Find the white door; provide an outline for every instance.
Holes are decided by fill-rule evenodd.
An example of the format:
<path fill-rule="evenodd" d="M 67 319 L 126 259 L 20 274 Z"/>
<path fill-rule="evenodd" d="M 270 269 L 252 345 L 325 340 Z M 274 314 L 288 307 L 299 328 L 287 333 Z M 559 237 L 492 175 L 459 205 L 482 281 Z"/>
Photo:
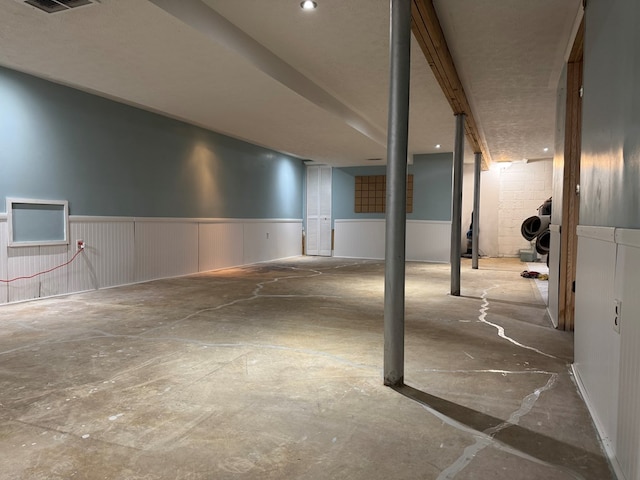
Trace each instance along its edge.
<path fill-rule="evenodd" d="M 307 217 L 306 251 L 307 255 L 331 256 L 331 167 L 327 166 L 307 166 Z"/>

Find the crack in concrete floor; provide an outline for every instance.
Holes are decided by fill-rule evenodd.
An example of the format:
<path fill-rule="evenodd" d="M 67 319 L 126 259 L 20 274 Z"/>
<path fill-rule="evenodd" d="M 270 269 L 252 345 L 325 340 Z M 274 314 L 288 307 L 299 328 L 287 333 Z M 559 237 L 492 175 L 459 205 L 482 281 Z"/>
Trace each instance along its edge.
<path fill-rule="evenodd" d="M 93 340 L 136 340 L 154 345 L 158 342 L 179 344 L 183 346 L 196 346 L 216 350 L 220 349 L 241 350 L 238 355 L 220 364 L 219 368 L 208 371 L 206 375 L 192 381 L 189 385 L 202 383 L 203 379 L 238 362 L 242 359 L 246 373 L 248 352 L 268 351 L 285 352 L 290 355 L 315 358 L 341 365 L 346 368 L 370 371 L 374 379 L 380 377 L 380 366 L 374 362 L 364 361 L 357 358 L 370 358 L 368 353 L 355 355 L 348 351 L 317 349 L 283 343 L 247 341 L 222 342 L 196 338 L 183 335 L 157 335 L 162 331 L 172 331 L 178 328 L 191 327 L 191 323 L 197 320 L 213 318 L 209 314 L 217 314 L 224 310 L 243 309 L 254 301 L 309 300 L 316 302 L 329 299 L 336 302 L 335 310 L 350 313 L 362 309 L 360 302 L 354 307 L 349 305 L 350 294 L 349 289 L 355 285 L 344 279 L 337 272 L 349 270 L 348 275 L 360 275 L 372 272 L 360 272 L 358 267 L 363 267 L 380 275 L 380 263 L 371 261 L 359 262 L 342 262 L 337 265 L 320 261 L 313 264 L 313 268 L 276 262 L 272 265 L 246 268 L 240 273 L 250 279 L 251 277 L 277 274 L 275 278 L 256 280 L 248 295 L 181 315 L 177 319 L 148 328 L 134 334 L 113 333 L 100 328 L 72 328 L 72 337 L 60 338 L 28 343 L 19 347 L 5 349 L 0 353 L 8 357 L 31 349 L 66 344 L 81 343 Z M 479 431 L 453 417 L 427 405 L 421 405 L 435 418 L 463 433 L 464 437 L 455 441 L 465 443 L 469 441 L 474 442 L 462 449 L 462 453 L 455 457 L 454 450 L 449 449 L 450 462 L 445 464 L 432 458 L 422 460 L 437 470 L 438 480 L 452 479 L 470 472 L 479 454 L 488 447 L 501 452 L 556 471 L 577 480 L 586 479 L 573 469 L 547 461 L 494 437 L 510 429 L 531 413 L 539 400 L 556 387 L 561 374 L 552 370 L 550 362 L 559 362 L 558 357 L 531 346 L 527 342 L 516 340 L 517 334 L 505 335 L 503 325 L 498 324 L 499 319 L 492 322 L 485 320 L 489 310 L 489 291 L 496 286 L 482 289 L 480 313 L 477 322 L 489 324 L 497 330 L 497 337 L 519 348 L 544 356 L 546 360 L 540 366 L 534 366 L 527 370 L 496 368 L 431 368 L 411 369 L 417 373 L 419 369 L 426 374 L 470 375 L 485 374 L 493 374 L 502 377 L 544 375 L 549 377 L 544 386 L 539 386 L 519 397 L 518 407 L 503 418 L 502 422 Z M 269 286 L 274 287 L 288 280 L 296 280 L 296 288 L 304 282 L 331 276 L 331 280 L 341 282 L 331 289 L 335 292 L 319 293 L 264 293 Z M 205 411 L 186 423 L 192 426 L 186 431 L 180 429 L 180 435 L 171 434 L 161 444 L 173 444 L 180 438 L 185 441 L 192 435 L 197 435 L 201 426 L 211 421 L 212 413 Z M 227 461 L 218 462 L 218 466 L 223 470 L 237 475 L 249 473 L 255 469 L 256 462 L 249 461 L 246 457 L 230 456 Z M 133 370 L 121 369 L 116 375 L 94 384 L 93 389 L 105 383 L 120 381 L 146 371 L 155 365 L 157 359 L 153 357 L 146 361 L 137 364 Z M 375 392 L 377 401 L 386 396 L 384 388 L 359 388 L 347 394 L 348 390 L 340 394 L 338 403 L 360 401 L 360 397 L 369 397 Z M 461 350 L 469 361 L 482 365 L 487 363 L 479 353 L 477 345 L 471 344 Z M 21 319 L 13 322 L 20 330 L 51 334 L 51 330 L 42 327 L 42 323 L 36 325 Z M 123 418 L 131 413 L 112 408 L 111 415 L 105 415 L 105 420 L 115 425 Z M 163 377 L 154 377 L 148 381 L 127 387 L 131 390 L 139 390 L 158 382 Z M 342 444 L 340 452 L 337 456 L 325 457 L 327 461 L 336 461 L 347 449 L 346 445 Z M 350 437 L 366 426 L 359 424 L 350 426 Z M 305 273 L 301 275 L 281 275 L 277 273 L 282 270 Z M 538 362 L 534 358 L 524 357 L 521 361 L 528 365 Z M 265 306 L 261 303 L 252 307 L 252 312 L 264 311 Z M 284 439 L 279 445 L 280 450 L 286 446 L 289 437 L 283 435 Z M 330 439 L 332 444 L 340 443 L 340 437 L 332 435 Z M 324 374 L 317 379 L 327 381 L 331 376 Z M 77 430 L 72 428 L 66 434 L 75 435 Z M 358 319 L 359 325 L 367 325 L 366 320 Z M 84 439 L 95 441 L 94 434 Z M 170 394 L 175 391 L 170 388 L 163 393 Z M 87 296 L 96 295 L 99 299 L 101 291 Z M 94 355 L 108 357 L 108 352 L 103 355 L 99 353 Z M 52 429 L 44 423 L 41 428 Z M 434 269 L 437 275 L 441 266 Z M 317 362 L 309 360 L 309 366 Z M 188 478 L 185 476 L 177 476 L 174 478 Z M 33 302 L 34 307 L 41 302 Z M 276 270 L 270 270 L 275 264 Z M 23 310 L 29 310 L 28 304 Z M 431 322 L 432 327 L 439 326 Z M 112 328 L 119 327 L 116 323 Z M 411 362 L 413 368 L 416 362 Z M 92 383 L 84 386 L 91 387 Z M 477 468 L 484 468 L 478 464 Z M 55 305 L 55 300 L 50 302 Z"/>

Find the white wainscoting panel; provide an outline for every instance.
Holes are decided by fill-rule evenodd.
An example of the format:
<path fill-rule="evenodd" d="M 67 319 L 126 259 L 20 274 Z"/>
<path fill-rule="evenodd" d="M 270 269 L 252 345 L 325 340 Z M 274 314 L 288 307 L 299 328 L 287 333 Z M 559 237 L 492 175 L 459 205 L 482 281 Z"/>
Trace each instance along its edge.
<path fill-rule="evenodd" d="M 356 220 L 336 219 L 334 223 L 334 257 L 380 259 L 384 258 L 385 252 L 385 220 L 381 219 L 367 220 Z"/>
<path fill-rule="evenodd" d="M 274 241 L 273 259 L 284 258 L 301 255 L 302 253 L 302 222 L 297 221 L 295 222 L 281 222 L 273 225 L 277 228 L 274 229 L 275 235 Z"/>
<path fill-rule="evenodd" d="M 244 228 L 242 223 L 200 223 L 199 228 L 199 271 L 202 272 L 235 266 L 243 264 L 243 234 Z"/>
<path fill-rule="evenodd" d="M 77 240 L 84 240 L 86 249 L 68 267 L 69 285 L 69 291 L 75 292 L 133 283 L 135 279 L 134 271 L 135 267 L 134 258 L 134 219 L 115 221 L 105 218 L 92 220 L 70 221 L 70 243 L 68 255 L 70 260 L 77 250 Z"/>
<path fill-rule="evenodd" d="M 135 229 L 135 273 L 137 282 L 155 279 L 179 276 L 198 272 L 198 222 L 136 220 Z"/>
<path fill-rule="evenodd" d="M 64 294 L 68 293 L 68 276 L 66 267 L 62 267 L 48 273 L 39 276 L 39 297 L 44 297 Z M 63 265 L 69 260 L 68 254 L 68 246 L 41 246 L 39 254 L 40 262 L 41 267 L 39 271 L 43 271 Z"/>
<path fill-rule="evenodd" d="M 293 256 L 301 254 L 301 237 L 302 225 L 300 221 L 249 221 L 244 223 L 244 259 L 243 264 L 249 264 Z M 293 234 L 293 238 L 289 237 Z"/>
<path fill-rule="evenodd" d="M 599 234 L 597 238 L 582 235 L 578 240 L 578 249 L 576 279 L 574 351 L 574 369 L 591 413 L 605 444 L 605 448 L 610 452 L 615 452 L 617 435 L 620 350 L 620 335 L 613 330 L 613 309 L 615 294 L 616 259 L 617 249 L 615 242 L 599 239 L 606 238 Z"/>
<path fill-rule="evenodd" d="M 6 218 L 0 218 L 0 278 L 6 280 L 8 279 L 8 266 L 7 268 L 8 260 L 7 255 L 8 233 L 8 228 Z M 0 282 L 0 304 L 8 302 L 8 283 Z"/>
<path fill-rule="evenodd" d="M 0 278 L 5 279 L 31 275 L 64 264 L 72 259 L 77 251 L 77 240 L 84 240 L 86 248 L 71 263 L 52 272 L 30 279 L 19 280 L 10 284 L 0 283 L 0 304 L 55 295 L 128 284 L 155 279 L 171 277 L 300 255 L 302 224 L 301 219 L 267 219 L 263 220 L 219 219 L 159 219 L 151 218 L 70 216 L 70 244 L 63 246 L 42 246 L 7 248 L 8 230 L 6 216 L 0 215 Z"/>
<path fill-rule="evenodd" d="M 67 261 L 67 246 L 52 246 L 14 247 L 8 249 L 8 262 L 7 275 L 10 280 L 19 277 L 28 277 L 63 264 Z M 15 280 L 8 285 L 8 301 L 13 302 L 67 293 L 67 273 L 64 267 L 51 272 L 25 279 Z"/>
<path fill-rule="evenodd" d="M 25 247 L 11 248 L 7 250 L 7 278 L 12 280 L 18 277 L 30 275 L 38 271 L 39 263 L 38 257 L 40 249 L 37 245 L 32 247 Z M 39 298 L 39 285 L 37 280 L 15 280 L 8 284 L 8 301 L 12 302 L 29 299 Z"/>
<path fill-rule="evenodd" d="M 253 222 L 243 224 L 244 230 L 243 236 L 244 242 L 244 257 L 243 264 L 250 264 L 265 261 L 272 258 L 272 251 L 275 249 L 274 244 L 274 239 L 272 233 L 274 229 L 270 224 L 262 222 Z"/>
<path fill-rule="evenodd" d="M 416 261 L 446 263 L 450 263 L 451 229 L 451 222 L 423 221 L 417 221 L 411 220 L 407 222 L 406 231 L 406 259 L 409 261 Z"/>
<path fill-rule="evenodd" d="M 640 297 L 639 293 L 640 251 L 640 243 L 636 246 L 619 245 L 619 258 L 618 265 L 623 269 L 619 274 L 620 278 L 618 282 L 621 290 L 622 312 L 620 327 L 621 350 L 620 355 L 620 382 L 618 412 L 617 460 L 627 480 L 640 480 L 640 323 Z M 629 232 L 629 241 L 634 237 L 640 242 L 640 230 L 633 233 Z"/>
<path fill-rule="evenodd" d="M 334 257 L 383 259 L 385 254 L 385 219 L 357 220 L 336 219 L 335 224 L 335 236 Z M 410 261 L 419 261 L 445 263 L 450 262 L 450 244 L 451 222 L 408 220 L 406 230 L 406 259 Z"/>

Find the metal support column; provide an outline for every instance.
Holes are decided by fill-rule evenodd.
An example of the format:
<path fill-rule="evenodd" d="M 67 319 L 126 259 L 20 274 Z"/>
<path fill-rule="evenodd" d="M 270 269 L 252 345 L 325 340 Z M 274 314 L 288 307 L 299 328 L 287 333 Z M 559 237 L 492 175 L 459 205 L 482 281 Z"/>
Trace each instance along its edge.
<path fill-rule="evenodd" d="M 481 164 L 482 154 L 476 151 L 474 159 L 474 190 L 472 238 L 472 269 L 478 269 L 479 234 L 480 212 L 479 210 L 480 206 L 480 184 Z"/>
<path fill-rule="evenodd" d="M 460 274 L 461 252 L 462 233 L 461 229 L 462 213 L 462 199 L 464 144 L 464 131 L 465 113 L 460 113 L 455 115 L 456 128 L 455 135 L 453 167 L 453 186 L 452 209 L 451 242 L 451 295 L 460 296 Z"/>
<path fill-rule="evenodd" d="M 390 88 L 388 122 L 385 254 L 384 330 L 384 384 L 390 386 L 402 386 L 404 377 L 404 339 L 405 271 L 406 205 L 406 191 L 410 66 L 411 18 L 411 0 L 391 0 Z"/>

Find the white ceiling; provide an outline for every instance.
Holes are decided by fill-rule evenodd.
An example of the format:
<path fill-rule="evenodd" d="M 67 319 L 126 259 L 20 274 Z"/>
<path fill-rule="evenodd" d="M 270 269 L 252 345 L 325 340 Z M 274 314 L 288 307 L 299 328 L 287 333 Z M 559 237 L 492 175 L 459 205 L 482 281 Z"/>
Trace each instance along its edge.
<path fill-rule="evenodd" d="M 298 0 L 203 0 L 219 15 L 271 51 L 258 58 L 245 49 L 239 53 L 238 38 L 225 37 L 220 29 L 207 25 L 208 17 L 200 15 L 188 25 L 147 0 L 109 0 L 50 16 L 16 0 L 0 0 L 0 65 L 19 70 L 157 112 L 286 153 L 336 166 L 384 164 L 388 87 L 389 0 L 316 0 L 320 7 L 311 13 L 300 9 Z M 435 5 L 474 114 L 493 160 L 552 157 L 557 82 L 582 0 L 434 0 Z M 412 45 L 410 125 L 409 154 L 453 150 L 454 116 L 415 40 Z M 172 1 L 184 8 L 198 0 Z M 277 74 L 287 70 L 290 82 Z M 472 161 L 471 151 L 466 152 L 466 161 Z M 367 162 L 371 158 L 383 158 L 378 162 Z"/>
<path fill-rule="evenodd" d="M 493 161 L 509 161 L 552 157 L 555 123 L 556 95 L 560 74 L 579 24 L 582 0 L 481 0 L 435 0 L 434 3 L 450 49 L 476 119 L 485 137 Z"/>

